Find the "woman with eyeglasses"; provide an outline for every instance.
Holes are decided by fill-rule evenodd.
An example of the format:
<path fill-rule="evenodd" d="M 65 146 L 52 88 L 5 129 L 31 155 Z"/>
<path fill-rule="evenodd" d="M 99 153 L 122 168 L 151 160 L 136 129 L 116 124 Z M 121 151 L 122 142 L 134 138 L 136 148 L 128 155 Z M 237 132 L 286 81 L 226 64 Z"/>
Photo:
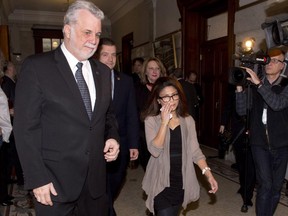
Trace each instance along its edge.
<path fill-rule="evenodd" d="M 206 176 L 211 188 L 208 193 L 215 193 L 218 189 L 218 185 L 212 174 L 211 170 L 206 163 L 205 157 L 199 147 L 193 118 L 188 114 L 187 110 L 186 99 L 180 84 L 176 79 L 169 77 L 159 77 L 155 83 L 148 101 L 148 106 L 142 114 L 145 124 L 145 132 L 147 143 L 147 148 L 151 154 L 142 184 L 143 189 L 147 195 L 146 205 L 150 212 L 159 216 L 176 216 L 180 214 L 181 206 L 185 209 L 188 203 L 195 201 L 199 198 L 200 189 L 193 164 L 196 163 L 202 171 L 202 174 Z"/>

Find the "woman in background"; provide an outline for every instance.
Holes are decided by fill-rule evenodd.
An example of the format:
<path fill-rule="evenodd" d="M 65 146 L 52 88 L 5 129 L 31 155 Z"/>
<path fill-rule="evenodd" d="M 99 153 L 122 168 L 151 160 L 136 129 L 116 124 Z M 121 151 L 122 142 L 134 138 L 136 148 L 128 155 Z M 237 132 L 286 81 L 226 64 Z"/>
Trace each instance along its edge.
<path fill-rule="evenodd" d="M 204 155 L 199 147 L 193 118 L 188 114 L 185 96 L 179 82 L 175 79 L 170 77 L 162 77 L 157 79 L 153 88 L 149 99 L 147 108 L 142 114 L 145 124 L 145 132 L 148 150 L 151 154 L 142 184 L 142 187 L 148 196 L 146 202 L 146 206 L 154 215 L 155 211 L 157 216 L 178 216 L 182 205 L 185 210 L 187 204 L 198 199 L 200 190 L 194 167 L 193 162 L 197 164 L 202 171 L 202 174 L 206 176 L 211 188 L 210 193 L 215 193 L 218 189 L 218 185 L 211 172 L 211 170 L 207 165 Z"/>
<path fill-rule="evenodd" d="M 151 57 L 147 59 L 144 62 L 140 76 L 141 80 L 141 84 L 136 87 L 136 99 L 137 107 L 140 117 L 140 114 L 144 109 L 146 105 L 148 98 L 149 97 L 153 86 L 156 80 L 160 77 L 166 76 L 166 70 L 161 60 L 155 57 Z M 145 138 L 144 129 L 144 124 L 145 123 L 141 122 L 140 127 L 140 135 L 139 156 L 139 161 L 145 172 L 147 164 L 150 157 L 150 153 L 148 152 Z"/>

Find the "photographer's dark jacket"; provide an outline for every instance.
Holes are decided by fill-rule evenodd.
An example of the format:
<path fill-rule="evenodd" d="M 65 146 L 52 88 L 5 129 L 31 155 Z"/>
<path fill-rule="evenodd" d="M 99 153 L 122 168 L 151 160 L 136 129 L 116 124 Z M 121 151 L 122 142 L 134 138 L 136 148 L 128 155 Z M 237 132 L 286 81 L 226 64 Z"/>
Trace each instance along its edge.
<path fill-rule="evenodd" d="M 288 88 L 287 84 L 285 80 L 279 84 L 277 80 L 271 85 L 266 78 L 263 81 L 263 85 L 258 88 L 255 86 L 251 86 L 251 93 L 252 99 L 250 117 L 250 125 L 249 129 L 250 133 L 250 144 L 253 145 L 262 146 L 268 149 L 274 149 L 283 147 L 288 145 Z M 248 109 L 246 105 L 247 103 L 246 99 L 247 91 L 241 92 L 236 92 L 236 108 L 239 115 L 245 115 Z M 265 126 L 262 121 L 263 109 L 267 107 L 267 122 Z"/>

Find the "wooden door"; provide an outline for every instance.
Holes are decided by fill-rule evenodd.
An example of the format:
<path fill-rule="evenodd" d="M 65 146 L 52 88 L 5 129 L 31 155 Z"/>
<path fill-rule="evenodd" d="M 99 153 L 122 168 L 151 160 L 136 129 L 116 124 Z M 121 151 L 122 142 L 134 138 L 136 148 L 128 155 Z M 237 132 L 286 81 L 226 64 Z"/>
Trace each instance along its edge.
<path fill-rule="evenodd" d="M 126 35 L 122 38 L 122 66 L 121 71 L 123 71 L 123 72 L 131 75 L 131 52 L 133 45 L 133 33 L 130 33 Z"/>
<path fill-rule="evenodd" d="M 220 124 L 220 120 L 223 106 L 225 98 L 225 90 L 227 89 L 228 71 L 228 37 L 217 39 L 205 42 L 201 47 L 201 57 L 200 66 L 201 82 L 204 100 L 204 102 L 200 110 L 200 116 L 199 135 L 201 144 L 203 144 L 217 149 L 218 143 L 218 133 Z"/>

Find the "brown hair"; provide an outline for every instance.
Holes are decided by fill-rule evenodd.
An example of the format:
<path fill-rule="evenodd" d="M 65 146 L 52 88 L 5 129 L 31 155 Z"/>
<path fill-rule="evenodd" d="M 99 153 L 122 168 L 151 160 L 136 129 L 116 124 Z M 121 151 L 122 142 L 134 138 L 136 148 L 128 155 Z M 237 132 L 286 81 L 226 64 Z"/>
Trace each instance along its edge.
<path fill-rule="evenodd" d="M 189 115 L 188 113 L 186 96 L 185 95 L 181 85 L 175 78 L 169 77 L 159 77 L 156 81 L 153 87 L 149 98 L 147 102 L 147 104 L 144 110 L 141 114 L 141 120 L 144 120 L 146 117 L 151 116 L 155 116 L 160 114 L 160 110 L 161 106 L 158 102 L 160 92 L 166 87 L 170 87 L 168 86 L 174 87 L 177 91 L 179 95 L 179 103 L 177 108 L 176 109 L 176 113 L 178 116 L 185 117 Z"/>

